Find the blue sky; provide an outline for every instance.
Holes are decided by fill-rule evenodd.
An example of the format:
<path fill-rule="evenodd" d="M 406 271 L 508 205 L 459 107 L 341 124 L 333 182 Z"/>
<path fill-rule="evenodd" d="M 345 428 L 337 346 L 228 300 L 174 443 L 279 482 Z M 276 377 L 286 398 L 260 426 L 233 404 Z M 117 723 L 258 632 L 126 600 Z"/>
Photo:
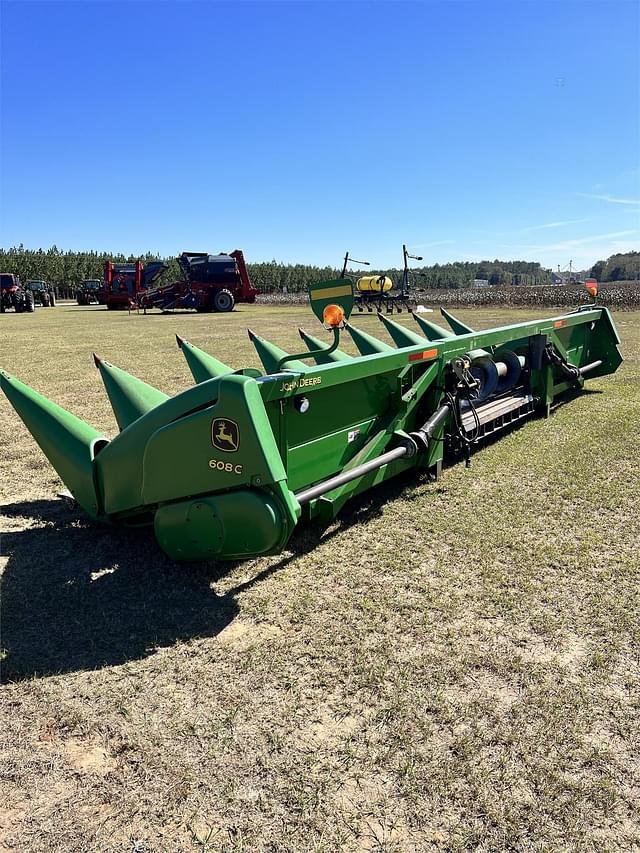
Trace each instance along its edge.
<path fill-rule="evenodd" d="M 2 2 L 2 209 L 0 244 L 132 252 L 244 249 L 248 259 L 337 264 L 345 249 L 380 266 L 400 263 L 402 241 L 430 261 L 521 258 L 582 268 L 614 252 L 640 248 L 640 114 L 639 5 L 634 2 L 339 2 L 74 2 L 15 2 Z"/>

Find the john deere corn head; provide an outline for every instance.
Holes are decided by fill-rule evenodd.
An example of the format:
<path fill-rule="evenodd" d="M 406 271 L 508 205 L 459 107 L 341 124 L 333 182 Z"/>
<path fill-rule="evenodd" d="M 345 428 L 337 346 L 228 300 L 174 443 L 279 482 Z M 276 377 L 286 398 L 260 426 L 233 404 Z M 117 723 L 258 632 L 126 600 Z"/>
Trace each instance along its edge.
<path fill-rule="evenodd" d="M 76 500 L 93 519 L 132 526 L 153 525 L 158 542 L 166 553 L 176 559 L 233 559 L 276 553 L 283 549 L 299 521 L 316 517 L 331 519 L 351 497 L 412 468 L 439 473 L 444 455 L 468 457 L 472 447 L 486 437 L 538 412 L 547 415 L 554 400 L 568 389 L 581 389 L 586 379 L 613 373 L 621 363 L 616 330 L 608 310 L 593 304 L 560 316 L 477 332 L 443 310 L 450 331 L 414 314 L 415 331 L 379 314 L 392 345 L 348 323 L 354 299 L 351 281 L 339 279 L 310 287 L 311 308 L 334 338 L 330 346 L 300 329 L 307 351 L 291 355 L 250 331 L 266 374 L 254 369 L 235 370 L 181 338 L 177 340 L 197 384 L 172 398 L 105 361 L 95 358 L 121 431 L 112 440 L 6 373 L 0 374 L 1 387 Z M 341 331 L 348 333 L 361 355 L 353 358 L 338 348 Z"/>

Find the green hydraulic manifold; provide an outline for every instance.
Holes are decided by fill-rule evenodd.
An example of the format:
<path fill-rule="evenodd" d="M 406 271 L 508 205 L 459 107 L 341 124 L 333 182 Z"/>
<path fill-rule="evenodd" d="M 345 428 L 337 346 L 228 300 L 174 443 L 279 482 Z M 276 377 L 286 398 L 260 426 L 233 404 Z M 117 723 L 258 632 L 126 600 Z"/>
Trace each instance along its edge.
<path fill-rule="evenodd" d="M 555 399 L 569 389 L 581 388 L 586 379 L 613 373 L 621 363 L 616 329 L 607 308 L 594 304 L 554 317 L 477 332 L 443 310 L 450 331 L 415 313 L 415 330 L 379 315 L 392 344 L 349 324 L 354 294 L 348 278 L 313 284 L 309 290 L 311 308 L 332 336 L 331 344 L 300 329 L 306 350 L 293 355 L 250 331 L 250 336 L 265 370 L 235 370 L 182 338 L 177 339 L 196 384 L 172 398 L 105 361 L 95 357 L 121 432 L 111 440 L 7 373 L 0 372 L 2 389 L 79 505 L 95 520 L 133 526 L 152 525 L 161 548 L 174 559 L 236 559 L 281 552 L 301 518 L 333 519 L 349 498 L 411 468 L 439 473 L 444 455 L 469 457 L 472 447 L 485 437 L 536 413 L 548 414 Z M 361 356 L 353 357 L 340 349 L 340 336 L 348 333 Z"/>

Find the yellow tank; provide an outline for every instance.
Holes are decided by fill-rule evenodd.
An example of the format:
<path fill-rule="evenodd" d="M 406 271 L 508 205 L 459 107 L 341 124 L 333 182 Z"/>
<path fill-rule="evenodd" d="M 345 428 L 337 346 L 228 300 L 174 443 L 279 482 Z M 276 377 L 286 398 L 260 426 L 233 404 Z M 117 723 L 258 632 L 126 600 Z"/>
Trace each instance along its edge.
<path fill-rule="evenodd" d="M 357 290 L 360 292 L 372 292 L 385 293 L 391 290 L 393 286 L 392 280 L 386 276 L 365 276 L 358 279 L 356 283 Z"/>

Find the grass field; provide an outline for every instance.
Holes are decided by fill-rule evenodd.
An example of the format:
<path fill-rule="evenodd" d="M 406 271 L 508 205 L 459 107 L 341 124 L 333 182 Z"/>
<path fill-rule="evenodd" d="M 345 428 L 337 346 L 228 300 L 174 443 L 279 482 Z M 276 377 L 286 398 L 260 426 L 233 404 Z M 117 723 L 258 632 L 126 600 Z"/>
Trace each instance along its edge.
<path fill-rule="evenodd" d="M 640 312 L 616 315 L 626 361 L 616 375 L 588 382 L 589 392 L 557 408 L 550 419 L 532 421 L 475 454 L 472 470 L 450 466 L 437 484 L 408 477 L 350 505 L 329 530 L 301 529 L 284 555 L 235 564 L 173 564 L 159 551 L 152 534 L 97 527 L 54 497 L 60 482 L 4 398 L 0 399 L 1 635 L 3 686 L 0 690 L 0 849 L 27 851 L 270 851 L 611 851 L 640 849 L 640 480 Z M 298 324 L 315 329 L 306 308 L 243 308 L 228 316 L 133 316 L 68 305 L 24 315 L 0 315 L 0 365 L 110 435 L 116 426 L 91 357 L 93 351 L 171 394 L 192 382 L 172 336 L 178 332 L 235 367 L 259 366 L 244 329 L 248 326 L 292 351 L 299 349 Z M 540 312 L 476 309 L 459 315 L 479 328 L 541 316 Z M 374 317 L 355 322 L 384 338 Z"/>

